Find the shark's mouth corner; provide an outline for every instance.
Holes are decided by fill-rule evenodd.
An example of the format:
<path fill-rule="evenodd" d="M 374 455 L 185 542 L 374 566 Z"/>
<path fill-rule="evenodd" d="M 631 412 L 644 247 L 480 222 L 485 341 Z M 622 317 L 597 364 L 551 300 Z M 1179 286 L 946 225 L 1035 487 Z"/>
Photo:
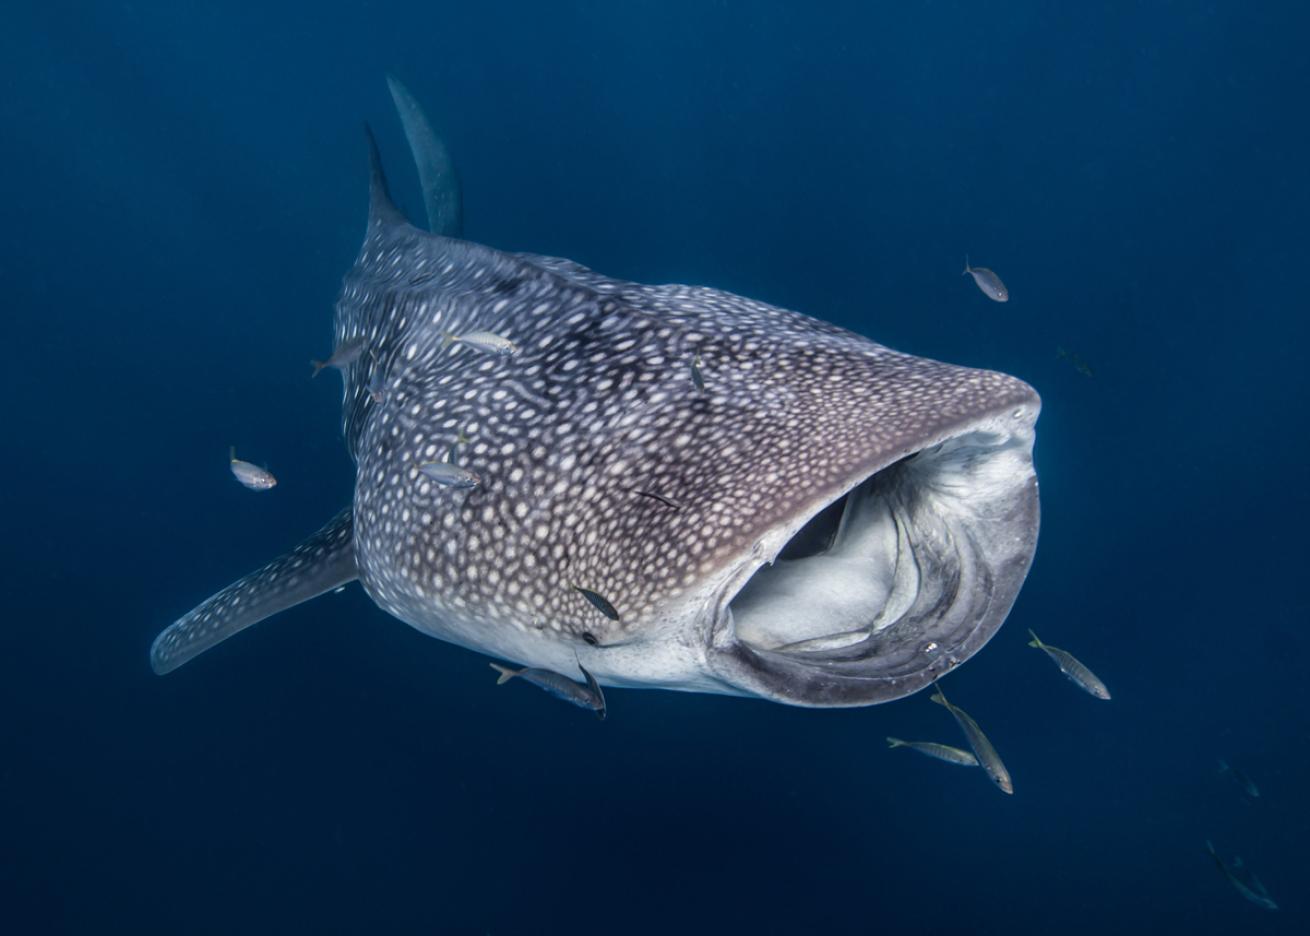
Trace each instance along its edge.
<path fill-rule="evenodd" d="M 726 587 L 720 599 L 710 649 L 711 662 L 720 677 L 745 694 L 806 706 L 856 706 L 888 701 L 911 694 L 976 653 L 998 629 L 1011 608 L 1031 562 L 1038 532 L 1038 497 L 1032 457 L 1036 402 L 978 421 L 853 481 L 843 494 L 787 524 L 772 562 L 758 562 Z"/>

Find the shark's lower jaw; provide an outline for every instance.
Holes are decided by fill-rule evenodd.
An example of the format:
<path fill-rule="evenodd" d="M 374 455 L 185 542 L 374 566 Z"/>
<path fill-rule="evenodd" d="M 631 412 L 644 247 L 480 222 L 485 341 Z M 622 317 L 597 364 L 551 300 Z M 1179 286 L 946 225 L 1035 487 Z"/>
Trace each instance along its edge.
<path fill-rule="evenodd" d="M 1038 496 L 1032 456 L 1036 402 L 978 421 L 853 483 L 846 493 L 778 532 L 777 541 L 785 540 L 772 562 L 754 563 L 728 584 L 719 599 L 708 659 L 719 676 L 744 693 L 803 706 L 857 706 L 892 700 L 911 694 L 976 653 L 1000 626 L 1018 594 L 1035 550 L 1038 527 Z"/>

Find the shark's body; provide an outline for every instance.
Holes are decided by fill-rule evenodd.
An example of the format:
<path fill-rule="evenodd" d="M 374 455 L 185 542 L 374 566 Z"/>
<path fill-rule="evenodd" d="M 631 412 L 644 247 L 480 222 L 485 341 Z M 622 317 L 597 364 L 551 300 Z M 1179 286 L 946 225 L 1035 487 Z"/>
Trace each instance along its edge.
<path fill-rule="evenodd" d="M 506 252 L 415 229 L 393 208 L 374 151 L 368 236 L 336 305 L 336 346 L 362 336 L 369 351 L 345 372 L 343 429 L 358 470 L 353 506 L 291 554 L 214 596 L 160 635 L 151 653 L 156 671 L 167 672 L 246 625 L 356 577 L 381 608 L 433 636 L 529 666 L 571 672 L 581 662 L 604 684 L 739 694 L 815 706 L 867 704 L 907 695 L 977 651 L 1003 621 L 1026 574 L 1037 539 L 1037 492 L 1030 456 L 1039 402 L 1031 387 L 1013 378 L 900 354 L 831 324 L 717 290 L 679 285 L 648 286 L 611 279 L 567 260 Z M 441 459 L 462 433 L 458 462 L 481 479 L 476 489 L 456 490 L 431 482 L 418 466 Z M 499 358 L 442 339 L 476 330 L 506 337 L 519 350 Z M 583 588 L 605 598 L 619 614 L 615 622 L 584 596 Z M 694 360 L 704 389 L 690 376 Z"/>

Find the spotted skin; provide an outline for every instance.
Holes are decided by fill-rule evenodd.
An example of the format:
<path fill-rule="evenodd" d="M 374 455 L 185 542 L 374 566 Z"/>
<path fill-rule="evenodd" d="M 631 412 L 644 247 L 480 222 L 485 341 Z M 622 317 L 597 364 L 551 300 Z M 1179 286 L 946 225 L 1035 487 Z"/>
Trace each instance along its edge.
<path fill-rule="evenodd" d="M 264 618 L 354 580 L 357 576 L 354 562 L 352 512 L 346 508 L 315 534 L 286 554 L 214 595 L 160 633 L 151 647 L 150 658 L 153 670 L 159 674 L 168 673 L 235 633 Z"/>
<path fill-rule="evenodd" d="M 1004 374 L 958 367 L 896 352 L 832 324 L 718 290 L 686 285 L 649 286 L 609 278 L 568 260 L 499 250 L 418 230 L 406 222 L 389 200 L 375 148 L 367 235 L 335 306 L 335 346 L 358 341 L 370 351 L 343 373 L 343 433 L 357 467 L 353 506 L 353 563 L 362 584 L 380 608 L 432 636 L 531 666 L 566 671 L 581 658 L 602 684 L 749 694 L 805 705 L 864 704 L 908 694 L 932 679 L 934 660 L 919 657 L 915 632 L 894 640 L 896 674 L 886 679 L 848 659 L 828 669 L 787 664 L 725 642 L 724 596 L 776 553 L 790 532 L 872 473 L 976 425 L 1010 420 L 1030 435 L 1040 405 L 1031 387 Z M 965 659 L 998 627 L 1026 572 L 1036 535 L 1035 483 L 1029 462 L 1015 510 L 1024 528 L 994 579 L 979 580 L 981 617 L 951 650 Z M 462 436 L 458 463 L 481 480 L 477 488 L 459 489 L 426 478 L 421 466 L 439 460 Z M 511 357 L 468 353 L 444 337 L 482 331 L 504 337 L 517 349 Z M 615 621 L 569 583 L 582 583 L 622 612 Z M 703 390 L 687 378 L 691 361 L 703 378 Z"/>
<path fill-rule="evenodd" d="M 610 644 L 651 627 L 669 606 L 698 589 L 786 516 L 838 493 L 863 466 L 907 454 L 981 410 L 1032 403 L 1031 388 L 1006 375 L 951 366 L 895 352 L 831 324 L 717 290 L 680 285 L 648 286 L 610 279 L 569 261 L 502 252 L 375 218 L 355 267 L 346 278 L 336 317 L 338 343 L 362 334 L 378 359 L 346 375 L 343 430 L 357 461 L 357 550 L 362 580 L 379 605 L 396 616 L 436 633 L 482 643 L 489 625 L 580 639 L 585 631 Z M 460 462 L 483 481 L 477 490 L 456 493 L 425 480 L 419 467 L 444 453 L 462 427 L 469 438 Z M 514 340 L 520 351 L 511 358 L 455 356 L 442 344 L 444 332 L 488 330 Z M 580 580 L 624 612 L 620 621 L 599 619 L 584 597 L 563 584 Z M 391 396 L 386 407 L 373 405 L 366 388 L 377 365 L 391 376 Z M 632 487 L 656 491 L 679 505 L 678 511 L 633 501 Z M 687 381 L 688 360 L 716 376 L 700 393 Z"/>

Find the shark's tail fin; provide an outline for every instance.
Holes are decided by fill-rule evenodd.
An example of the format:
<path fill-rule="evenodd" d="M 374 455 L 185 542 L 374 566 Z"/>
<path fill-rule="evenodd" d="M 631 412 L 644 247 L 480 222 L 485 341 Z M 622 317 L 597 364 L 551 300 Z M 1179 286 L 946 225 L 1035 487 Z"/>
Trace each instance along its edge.
<path fill-rule="evenodd" d="M 901 739 L 889 736 L 886 739 L 890 748 L 894 749 L 903 746 L 907 746 L 907 742 Z"/>
<path fill-rule="evenodd" d="M 393 76 L 387 76 L 388 85 L 407 138 L 420 180 L 429 229 L 434 234 L 451 237 L 459 237 L 462 230 L 462 196 L 460 182 L 453 162 L 446 148 L 415 99 L 401 82 Z"/>

